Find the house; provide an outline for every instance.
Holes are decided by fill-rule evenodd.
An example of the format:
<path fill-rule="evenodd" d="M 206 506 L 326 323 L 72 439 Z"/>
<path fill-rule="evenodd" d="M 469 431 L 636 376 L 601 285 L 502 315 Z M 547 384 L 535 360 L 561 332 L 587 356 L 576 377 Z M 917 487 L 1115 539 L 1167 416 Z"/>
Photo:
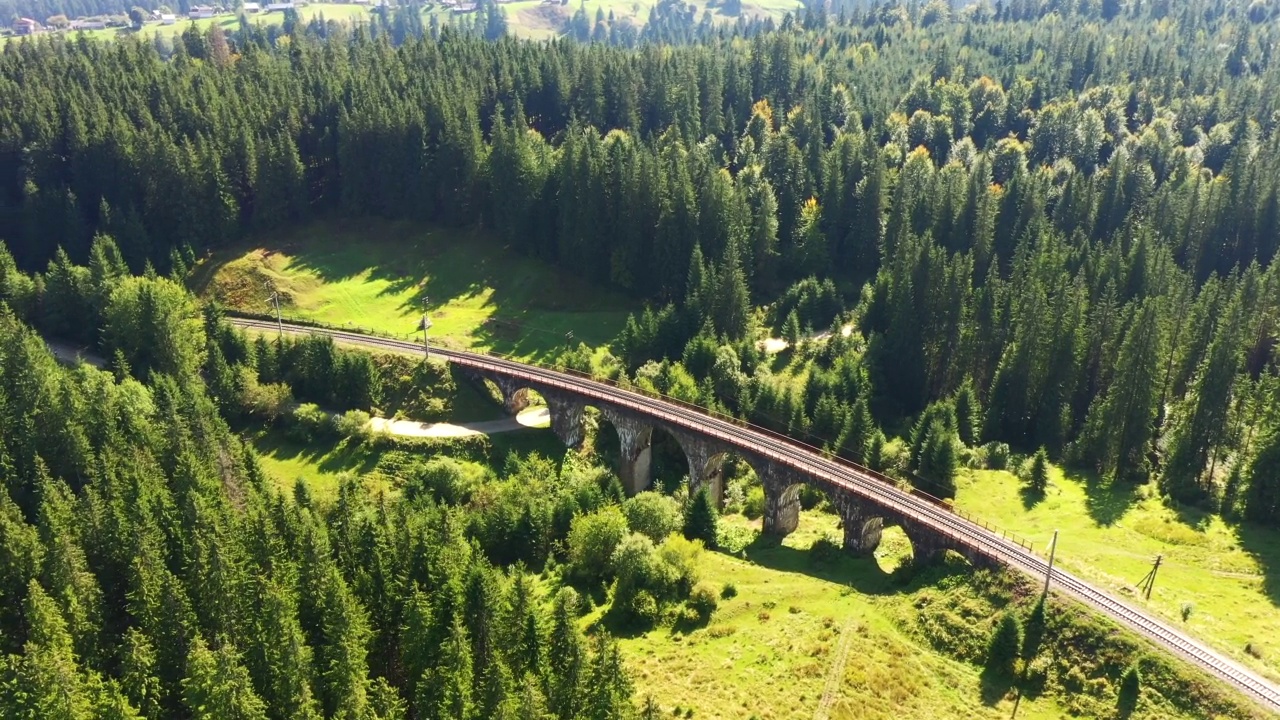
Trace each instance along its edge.
<path fill-rule="evenodd" d="M 40 32 L 44 29 L 39 22 L 30 18 L 20 18 L 13 23 L 12 28 L 14 34 L 19 36 L 32 35 Z"/>
<path fill-rule="evenodd" d="M 451 12 L 456 15 L 468 14 L 476 11 L 477 7 L 476 3 L 459 3 L 452 8 Z"/>
<path fill-rule="evenodd" d="M 176 15 L 171 13 L 162 13 L 159 18 L 162 25 L 168 26 L 176 24 Z"/>
<path fill-rule="evenodd" d="M 104 29 L 108 26 L 105 21 L 98 19 L 80 19 L 71 21 L 70 29 L 75 30 L 100 30 Z"/>
<path fill-rule="evenodd" d="M 213 7 L 205 5 L 196 5 L 191 7 L 189 14 L 190 19 L 207 19 L 215 17 L 215 11 Z"/>
<path fill-rule="evenodd" d="M 284 2 L 275 2 L 269 3 L 266 7 L 266 11 L 270 12 L 275 11 L 293 10 L 295 7 L 295 3 L 291 0 Z"/>
<path fill-rule="evenodd" d="M 262 7 L 260 3 L 256 2 L 247 2 L 243 4 L 243 8 L 244 12 L 249 13 L 258 13 L 262 11 Z"/>

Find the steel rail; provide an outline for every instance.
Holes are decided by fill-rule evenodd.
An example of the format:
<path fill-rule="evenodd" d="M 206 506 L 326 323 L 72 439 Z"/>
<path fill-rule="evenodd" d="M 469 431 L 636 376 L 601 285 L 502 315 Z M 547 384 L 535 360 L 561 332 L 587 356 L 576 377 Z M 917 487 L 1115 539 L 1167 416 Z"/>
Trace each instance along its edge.
<path fill-rule="evenodd" d="M 700 408 L 672 398 L 658 398 L 565 369 L 554 370 L 488 354 L 431 346 L 430 352 L 453 363 L 476 370 L 499 373 L 638 412 L 788 466 L 870 500 L 901 517 L 922 524 L 953 542 L 974 550 L 1002 564 L 1041 579 L 1049 571 L 1048 563 L 1023 545 L 984 526 L 898 487 L 890 477 L 843 460 L 828 457 L 820 450 L 773 431 L 713 415 Z M 1243 692 L 1248 697 L 1272 712 L 1280 711 L 1280 690 L 1265 679 L 1179 631 L 1055 566 L 1049 576 L 1060 590 L 1152 640 Z M 317 333 L 346 342 L 401 351 L 421 352 L 422 344 L 342 330 L 285 323 L 285 330 L 292 333 Z M 276 323 L 253 319 L 229 318 L 230 322 L 240 327 L 276 331 Z"/>

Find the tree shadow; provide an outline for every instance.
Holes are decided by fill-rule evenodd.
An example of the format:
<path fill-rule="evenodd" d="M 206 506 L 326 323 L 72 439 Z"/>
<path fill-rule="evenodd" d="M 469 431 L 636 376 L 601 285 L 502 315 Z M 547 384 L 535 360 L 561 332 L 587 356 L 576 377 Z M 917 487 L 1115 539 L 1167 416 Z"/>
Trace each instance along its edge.
<path fill-rule="evenodd" d="M 1017 683 L 1015 678 L 1010 677 L 1005 673 L 997 672 L 984 668 L 980 676 L 980 696 L 983 703 L 989 707 L 993 707 L 1008 696 L 1010 692 L 1016 689 Z"/>
<path fill-rule="evenodd" d="M 1024 484 L 1019 489 L 1019 493 L 1024 510 L 1031 510 L 1046 498 L 1046 491 Z"/>
<path fill-rule="evenodd" d="M 1086 491 L 1086 509 L 1093 521 L 1101 527 L 1110 527 L 1118 521 L 1138 499 L 1138 487 L 1129 483 L 1103 480 L 1095 473 L 1090 472 L 1075 474 L 1078 479 L 1083 480 Z"/>
<path fill-rule="evenodd" d="M 1252 522 L 1240 522 L 1235 528 L 1242 548 L 1256 559 L 1262 574 L 1262 591 L 1274 606 L 1280 607 L 1280 529 L 1266 527 Z"/>
<path fill-rule="evenodd" d="M 777 571 L 804 575 L 842 586 L 866 595 L 887 595 L 911 593 L 924 586 L 931 585 L 949 576 L 963 574 L 971 569 L 964 563 L 947 561 L 925 565 L 909 563 L 892 572 L 884 571 L 874 557 L 856 557 L 843 552 L 819 556 L 812 551 L 783 545 L 779 539 L 760 534 L 742 550 L 745 559 L 762 567 Z"/>

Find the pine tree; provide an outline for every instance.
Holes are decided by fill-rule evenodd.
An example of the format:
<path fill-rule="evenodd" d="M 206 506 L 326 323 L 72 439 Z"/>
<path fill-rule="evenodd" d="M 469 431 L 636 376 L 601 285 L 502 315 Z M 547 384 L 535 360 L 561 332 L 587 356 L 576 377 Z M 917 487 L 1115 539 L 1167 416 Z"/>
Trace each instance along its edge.
<path fill-rule="evenodd" d="M 714 549 L 717 545 L 717 535 L 718 513 L 707 487 L 702 486 L 689 501 L 685 514 L 684 528 L 683 533 L 686 538 L 702 540 L 706 547 Z"/>
<path fill-rule="evenodd" d="M 234 648 L 225 639 L 217 650 L 210 650 L 198 635 L 192 645 L 187 661 L 186 678 L 183 682 L 183 699 L 191 717 L 197 720 L 267 720 L 267 706 L 254 691 L 248 673 L 241 664 Z"/>
<path fill-rule="evenodd" d="M 466 628 L 456 617 L 447 638 L 440 649 L 439 661 L 436 667 L 426 673 L 420 683 L 416 703 L 419 716 L 436 720 L 472 720 L 476 709 L 473 702 L 473 672 L 471 644 Z"/>
<path fill-rule="evenodd" d="M 1083 461 L 1091 462 L 1106 476 L 1130 482 L 1144 482 L 1150 472 L 1149 455 L 1157 416 L 1160 389 L 1159 360 L 1163 353 L 1157 302 L 1149 299 L 1136 312 L 1120 348 L 1112 381 L 1107 389 L 1096 397 L 1090 407 L 1082 434 L 1072 451 Z"/>
<path fill-rule="evenodd" d="M 1048 457 L 1045 448 L 1041 447 L 1037 451 L 1032 458 L 1028 472 L 1027 479 L 1028 486 L 1037 493 L 1044 493 L 1047 488 L 1049 476 L 1048 467 Z"/>
<path fill-rule="evenodd" d="M 999 677 L 1011 679 L 1017 675 L 1017 665 L 1023 642 L 1022 628 L 1016 616 L 1011 613 L 1005 613 L 998 622 L 989 643 L 984 667 L 985 671 Z"/>

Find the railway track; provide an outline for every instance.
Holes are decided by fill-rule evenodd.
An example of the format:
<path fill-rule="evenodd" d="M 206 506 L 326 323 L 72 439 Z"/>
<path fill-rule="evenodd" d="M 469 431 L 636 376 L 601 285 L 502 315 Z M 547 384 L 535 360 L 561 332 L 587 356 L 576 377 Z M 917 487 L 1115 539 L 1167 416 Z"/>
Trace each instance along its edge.
<path fill-rule="evenodd" d="M 1021 545 L 900 488 L 875 471 L 823 456 L 819 451 L 777 433 L 707 414 L 677 401 L 656 398 L 573 373 L 526 364 L 495 356 L 432 346 L 431 353 L 463 367 L 501 373 L 626 408 L 711 437 L 794 468 L 831 485 L 849 490 L 909 519 L 925 525 L 956 543 L 970 547 L 1002 564 L 1040 579 L 1050 572 L 1047 562 Z M 1234 687 L 1272 713 L 1280 713 L 1280 688 L 1180 631 L 1056 567 L 1051 570 L 1050 581 L 1057 589 L 1113 619 Z M 343 342 L 399 351 L 422 351 L 422 344 L 327 328 L 283 324 L 283 330 L 292 333 L 319 333 Z M 241 327 L 276 332 L 277 322 L 231 317 L 230 322 Z"/>

